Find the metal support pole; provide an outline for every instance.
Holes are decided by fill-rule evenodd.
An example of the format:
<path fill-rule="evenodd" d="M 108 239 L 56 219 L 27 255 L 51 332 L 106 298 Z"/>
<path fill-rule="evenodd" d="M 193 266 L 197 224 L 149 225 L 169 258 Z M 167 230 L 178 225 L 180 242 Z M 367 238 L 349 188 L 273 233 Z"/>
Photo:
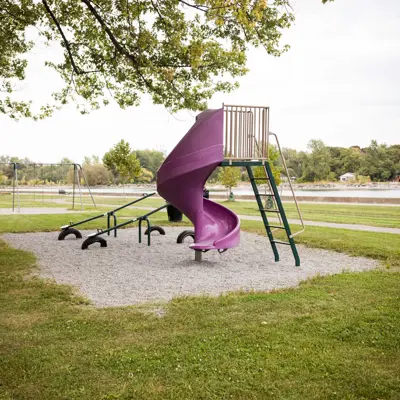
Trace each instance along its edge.
<path fill-rule="evenodd" d="M 83 205 L 82 196 L 82 192 L 80 182 L 79 169 L 77 168 L 75 168 L 77 176 L 77 181 L 78 187 L 80 198 L 81 207 L 81 211 L 83 211 Z"/>
<path fill-rule="evenodd" d="M 142 228 L 141 226 L 143 219 L 139 219 L 138 228 L 138 240 L 140 244 L 142 242 L 141 231 L 142 233 Z"/>
<path fill-rule="evenodd" d="M 95 208 L 96 206 L 96 204 L 89 186 L 83 169 L 81 165 L 79 164 L 78 163 L 79 168 L 80 168 L 85 185 L 87 188 L 93 204 L 94 206 Z"/>
<path fill-rule="evenodd" d="M 75 205 L 75 187 L 76 171 L 76 164 L 74 164 L 73 181 L 73 190 L 72 205 L 72 209 L 74 209 Z"/>
<path fill-rule="evenodd" d="M 114 227 L 117 226 L 117 218 L 115 214 L 113 214 L 114 226 Z M 117 237 L 117 229 L 115 229 L 114 232 L 114 237 Z"/>
<path fill-rule="evenodd" d="M 15 167 L 15 163 L 13 163 L 13 169 L 12 184 L 13 188 L 12 205 L 12 211 L 15 211 L 15 173 L 16 169 Z"/>
<path fill-rule="evenodd" d="M 202 251 L 200 250 L 195 250 L 195 261 L 197 262 L 201 262 L 202 260 Z"/>
<path fill-rule="evenodd" d="M 146 219 L 147 225 L 148 237 L 148 241 L 147 239 L 148 245 L 149 247 L 151 244 L 151 224 L 149 219 L 147 217 Z"/>
<path fill-rule="evenodd" d="M 50 202 L 52 202 L 53 198 L 53 189 L 52 191 L 53 184 L 53 164 L 51 164 L 50 167 Z"/>
<path fill-rule="evenodd" d="M 16 181 L 17 197 L 18 212 L 20 212 L 20 199 L 19 194 L 18 177 L 18 167 L 16 167 L 15 173 Z M 16 163 L 15 165 L 17 165 Z"/>

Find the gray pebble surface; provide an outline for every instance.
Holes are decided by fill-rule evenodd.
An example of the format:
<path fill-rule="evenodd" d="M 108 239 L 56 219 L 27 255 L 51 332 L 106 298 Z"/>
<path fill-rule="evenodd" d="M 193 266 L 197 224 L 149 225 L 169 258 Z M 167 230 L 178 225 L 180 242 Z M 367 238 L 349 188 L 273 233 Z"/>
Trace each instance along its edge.
<path fill-rule="evenodd" d="M 40 276 L 53 279 L 57 282 L 74 286 L 96 306 L 101 307 L 130 305 L 150 302 L 167 301 L 179 296 L 192 295 L 216 295 L 239 290 L 247 291 L 251 290 L 264 291 L 297 286 L 301 281 L 314 276 L 340 273 L 344 271 L 363 271 L 378 268 L 378 263 L 373 260 L 320 249 L 309 248 L 299 245 L 298 249 L 301 260 L 301 267 L 295 267 L 293 257 L 289 246 L 279 246 L 281 261 L 275 263 L 268 238 L 241 231 L 241 241 L 238 247 L 221 254 L 215 251 L 204 253 L 202 263 L 194 262 L 194 251 L 189 248 L 190 240 L 182 244 L 177 244 L 176 239 L 179 233 L 189 228 L 165 227 L 166 235 L 152 234 L 152 244 L 148 248 L 146 236 L 143 243 L 138 244 L 138 228 L 119 230 L 117 238 L 104 236 L 108 243 L 108 248 L 100 248 L 98 244 L 91 245 L 88 250 L 81 250 L 81 244 L 87 234 L 92 232 L 82 231 L 83 239 L 75 239 L 72 235 L 62 242 L 57 240 L 58 232 L 46 232 L 2 235 L 2 239 L 14 248 L 32 252 L 37 257 Z"/>

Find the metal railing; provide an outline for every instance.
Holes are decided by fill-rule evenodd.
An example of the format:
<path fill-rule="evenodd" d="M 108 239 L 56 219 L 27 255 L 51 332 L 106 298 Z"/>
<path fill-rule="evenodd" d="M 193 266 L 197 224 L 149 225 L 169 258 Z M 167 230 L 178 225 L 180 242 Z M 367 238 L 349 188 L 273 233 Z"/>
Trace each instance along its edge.
<path fill-rule="evenodd" d="M 263 160 L 268 159 L 269 123 L 269 107 L 234 105 L 224 105 L 224 158 L 230 160 Z"/>
<path fill-rule="evenodd" d="M 289 174 L 285 159 L 282 152 L 278 138 L 276 134 L 272 132 L 269 132 L 269 136 L 274 136 L 276 141 L 277 146 L 282 162 L 283 168 L 284 166 L 284 171 L 288 179 L 288 181 L 292 195 L 296 208 L 302 227 L 303 228 L 299 231 L 290 235 L 290 239 L 303 232 L 304 232 L 305 228 L 304 222 L 302 216 L 294 190 Z"/>

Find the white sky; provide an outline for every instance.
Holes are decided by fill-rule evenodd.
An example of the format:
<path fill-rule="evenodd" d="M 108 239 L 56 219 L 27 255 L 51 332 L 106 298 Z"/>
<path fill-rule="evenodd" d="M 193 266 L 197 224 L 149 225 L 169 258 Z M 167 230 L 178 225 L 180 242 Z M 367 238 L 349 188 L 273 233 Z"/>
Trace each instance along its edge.
<path fill-rule="evenodd" d="M 266 105 L 271 106 L 271 130 L 278 133 L 282 146 L 305 150 L 308 141 L 313 138 L 322 139 L 327 145 L 348 147 L 352 145 L 368 146 L 372 138 L 388 144 L 400 144 L 400 0 L 339 0 L 323 6 L 319 0 L 295 0 L 293 4 L 296 14 L 296 24 L 284 34 L 283 42 L 291 45 L 290 51 L 280 58 L 269 57 L 262 49 L 252 51 L 249 58 L 250 73 L 240 81 L 241 88 L 229 95 L 217 94 L 209 104 L 209 108 L 218 108 L 221 104 Z M 145 98 L 140 107 L 124 110 L 112 105 L 82 117 L 72 104 L 51 118 L 38 122 L 27 120 L 16 122 L 0 115 L 0 155 L 27 157 L 37 162 L 56 162 L 66 156 L 80 163 L 85 155 L 99 155 L 100 157 L 121 139 L 127 140 L 134 149 L 152 148 L 170 151 L 194 122 L 195 112 L 182 112 L 172 116 L 162 107 L 153 105 Z M 30 58 L 27 81 L 20 87 L 19 97 L 44 102 L 59 84 L 59 77 L 44 65 L 45 59 L 56 54 L 58 50 L 39 46 Z"/>

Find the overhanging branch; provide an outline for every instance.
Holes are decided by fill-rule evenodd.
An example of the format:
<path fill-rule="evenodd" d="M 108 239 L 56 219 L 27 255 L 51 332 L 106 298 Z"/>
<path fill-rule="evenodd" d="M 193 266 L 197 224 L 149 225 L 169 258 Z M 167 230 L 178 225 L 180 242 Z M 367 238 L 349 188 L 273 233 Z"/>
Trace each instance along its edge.
<path fill-rule="evenodd" d="M 82 73 L 81 69 L 76 65 L 71 49 L 70 43 L 68 41 L 65 35 L 59 22 L 50 8 L 46 0 L 42 0 L 42 2 L 47 12 L 56 26 L 60 34 L 61 35 L 70 59 L 74 72 L 79 75 Z"/>
<path fill-rule="evenodd" d="M 81 0 L 87 7 L 91 13 L 96 19 L 100 24 L 115 47 L 118 52 L 123 55 L 129 60 L 130 60 L 137 73 L 146 86 L 149 90 L 154 92 L 160 94 L 160 90 L 154 87 L 153 83 L 147 79 L 144 75 L 140 70 L 140 63 L 137 59 L 135 55 L 132 54 L 126 49 L 122 46 L 113 33 L 102 17 L 97 11 L 90 0 Z M 171 83 L 172 86 L 177 93 L 183 98 L 186 97 L 177 89 L 173 83 Z"/>

